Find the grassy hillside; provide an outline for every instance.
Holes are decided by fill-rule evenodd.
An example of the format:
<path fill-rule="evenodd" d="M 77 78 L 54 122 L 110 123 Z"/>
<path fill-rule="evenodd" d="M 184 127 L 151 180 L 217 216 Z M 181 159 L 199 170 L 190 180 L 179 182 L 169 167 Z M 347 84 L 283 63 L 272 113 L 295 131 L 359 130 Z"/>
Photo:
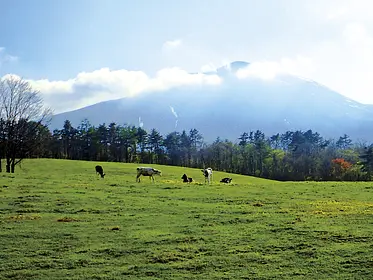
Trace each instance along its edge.
<path fill-rule="evenodd" d="M 205 185 L 201 171 L 197 169 L 152 165 L 162 170 L 163 177 L 156 177 L 156 184 L 150 183 L 149 178 L 143 177 L 141 183 L 135 182 L 137 164 L 101 163 L 106 174 L 105 179 L 101 179 L 94 171 L 95 162 L 35 159 L 27 160 L 15 174 L 0 173 L 0 279 L 371 279 L 373 272 L 373 238 L 372 231 L 373 215 L 372 183 L 311 183 L 277 182 L 232 174 L 233 182 L 229 186 L 218 182 L 226 173 L 214 172 L 212 185 Z M 181 182 L 180 177 L 185 172 L 197 182 L 188 185 Z"/>

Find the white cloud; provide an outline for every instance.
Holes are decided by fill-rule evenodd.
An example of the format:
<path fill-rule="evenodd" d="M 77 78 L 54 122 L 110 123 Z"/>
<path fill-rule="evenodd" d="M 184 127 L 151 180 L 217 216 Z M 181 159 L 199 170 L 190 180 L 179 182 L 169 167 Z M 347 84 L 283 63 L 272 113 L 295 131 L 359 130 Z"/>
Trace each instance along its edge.
<path fill-rule="evenodd" d="M 281 67 L 279 63 L 278 62 L 264 61 L 262 62 L 255 62 L 251 64 L 247 67 L 243 69 L 239 69 L 236 73 L 236 76 L 240 79 L 248 78 L 251 77 L 260 78 L 264 80 L 271 80 L 275 78 L 281 71 Z"/>
<path fill-rule="evenodd" d="M 353 0 L 345 1 L 337 0 L 326 9 L 326 19 L 330 20 L 351 21 L 372 21 L 371 12 L 373 8 L 373 2 L 370 0 Z M 320 3 L 325 5 L 325 0 Z M 318 10 L 323 11 L 323 8 Z"/>
<path fill-rule="evenodd" d="M 55 110 L 55 113 L 71 110 L 90 105 L 103 101 L 127 97 L 132 97 L 145 92 L 157 91 L 161 91 L 182 86 L 204 85 L 209 86 L 219 85 L 222 81 L 217 75 L 191 74 L 179 68 L 168 68 L 158 71 L 154 77 L 150 77 L 142 71 L 116 70 L 111 70 L 108 68 L 103 68 L 92 72 L 83 72 L 78 74 L 75 78 L 63 81 L 49 81 L 48 79 L 34 80 L 28 80 L 34 88 L 40 91 L 43 96 L 46 103 Z"/>
<path fill-rule="evenodd" d="M 169 50 L 174 49 L 181 46 L 182 44 L 182 40 L 180 39 L 175 39 L 177 40 L 167 41 L 165 42 L 162 47 L 163 50 Z"/>
<path fill-rule="evenodd" d="M 0 47 L 0 66 L 5 63 L 11 62 L 15 62 L 18 61 L 18 57 L 10 54 L 5 51 L 7 50 L 3 47 Z"/>
<path fill-rule="evenodd" d="M 339 7 L 339 8 L 332 10 L 327 14 L 327 19 L 330 20 L 340 19 L 341 18 L 347 14 L 348 14 L 348 11 L 346 7 Z"/>
<path fill-rule="evenodd" d="M 71 93 L 73 90 L 74 80 L 60 81 L 50 81 L 46 79 L 45 79 L 40 80 L 32 81 L 34 80 L 28 80 L 32 86 L 36 89 L 41 91 L 45 95 L 57 93 Z"/>
<path fill-rule="evenodd" d="M 361 48 L 365 48 L 369 49 L 369 53 L 371 54 L 373 50 L 372 51 L 373 43 L 373 36 L 369 34 L 364 24 L 356 22 L 352 22 L 347 24 L 346 25 L 343 34 L 345 38 L 347 43 L 351 47 L 359 49 Z"/>
<path fill-rule="evenodd" d="M 216 72 L 217 68 L 213 63 L 208 63 L 210 64 L 206 64 L 201 67 L 200 71 L 203 73 L 212 72 Z"/>
<path fill-rule="evenodd" d="M 305 77 L 309 77 L 313 72 L 315 68 L 312 59 L 304 56 L 298 55 L 294 59 L 290 58 L 283 58 L 278 61 L 260 61 L 249 64 L 249 66 L 242 69 L 240 69 L 236 72 L 236 76 L 241 79 L 252 77 L 255 78 L 259 78 L 265 80 L 271 80 L 275 79 L 278 75 L 287 74 L 295 75 Z"/>
<path fill-rule="evenodd" d="M 4 61 L 7 62 L 14 62 L 18 61 L 19 58 L 16 56 L 11 55 L 7 54 L 6 54 L 4 58 Z"/>
<path fill-rule="evenodd" d="M 0 80 L 13 79 L 17 81 L 22 80 L 20 79 L 22 78 L 17 75 L 11 74 L 7 74 L 3 76 L 0 78 Z"/>
<path fill-rule="evenodd" d="M 333 24 L 333 36 L 326 36 L 322 39 L 302 49 L 302 55 L 290 57 L 268 60 L 259 60 L 249 65 L 250 66 L 237 72 L 238 78 L 254 77 L 269 80 L 276 78 L 279 74 L 288 73 L 307 78 L 318 82 L 350 98 L 362 103 L 373 104 L 373 72 L 372 68 L 373 62 L 373 23 L 368 20 L 357 19 L 360 11 L 362 16 L 366 13 L 361 6 L 357 5 L 353 8 L 339 11 L 340 22 Z"/>
<path fill-rule="evenodd" d="M 360 102 L 373 104 L 373 81 L 372 77 L 373 53 L 373 35 L 366 26 L 366 25 L 360 22 L 348 22 L 343 24 L 340 37 L 333 40 L 326 41 L 314 47 L 310 53 L 316 67 L 315 71 L 309 77 L 316 81 L 325 85 L 348 97 Z"/>

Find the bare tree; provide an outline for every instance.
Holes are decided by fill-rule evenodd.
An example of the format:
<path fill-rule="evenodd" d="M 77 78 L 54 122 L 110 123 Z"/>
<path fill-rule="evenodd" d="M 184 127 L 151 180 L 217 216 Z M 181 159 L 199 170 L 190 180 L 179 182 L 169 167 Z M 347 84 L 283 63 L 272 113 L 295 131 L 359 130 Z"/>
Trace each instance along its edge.
<path fill-rule="evenodd" d="M 5 124 L 4 120 L 0 117 L 0 172 L 2 172 L 2 160 L 5 156 L 5 134 Z M 1 106 L 0 109 L 1 111 Z"/>
<path fill-rule="evenodd" d="M 40 143 L 38 140 L 37 133 L 40 129 L 40 127 L 46 125 L 50 120 L 51 114 L 51 110 L 45 107 L 39 91 L 33 89 L 30 83 L 19 77 L 14 75 L 8 75 L 0 79 L 0 119 L 2 124 L 0 134 L 0 158 L 6 158 L 6 172 L 10 173 L 14 173 L 15 166 L 30 154 Z"/>

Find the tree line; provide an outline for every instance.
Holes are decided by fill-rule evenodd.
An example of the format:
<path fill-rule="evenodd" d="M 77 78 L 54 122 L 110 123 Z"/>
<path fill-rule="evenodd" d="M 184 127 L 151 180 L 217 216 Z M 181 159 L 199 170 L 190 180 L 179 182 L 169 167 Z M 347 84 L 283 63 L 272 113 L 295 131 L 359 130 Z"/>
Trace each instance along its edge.
<path fill-rule="evenodd" d="M 114 123 L 93 126 L 85 118 L 78 127 L 73 127 L 69 120 L 65 121 L 62 129 L 55 129 L 52 133 L 46 126 L 40 125 L 34 135 L 23 135 L 27 138 L 31 137 L 28 143 L 38 142 L 26 155 L 23 151 L 28 147 L 17 149 L 16 158 L 35 157 L 78 160 L 119 162 L 149 164 L 158 164 L 199 168 L 211 167 L 216 170 L 277 180 L 316 180 L 320 181 L 335 180 L 370 180 L 373 167 L 373 146 L 366 146 L 362 144 L 354 144 L 348 135 L 343 135 L 337 140 L 325 139 L 318 133 L 311 130 L 303 131 L 291 131 L 266 137 L 264 133 L 259 130 L 255 131 L 243 132 L 235 142 L 218 138 L 212 143 L 205 143 L 202 135 L 196 128 L 180 132 L 176 131 L 163 135 L 155 129 L 148 131 L 142 128 L 131 125 L 118 125 Z M 6 139 L 6 130 L 1 130 L 1 139 Z"/>
<path fill-rule="evenodd" d="M 70 121 L 66 120 L 62 128 L 50 131 L 47 125 L 50 118 L 50 109 L 44 107 L 39 94 L 24 80 L 11 76 L 0 81 L 0 173 L 3 169 L 2 158 L 5 162 L 5 171 L 14 173 L 16 165 L 26 158 L 50 158 L 95 161 L 104 161 L 149 164 L 158 164 L 200 168 L 210 167 L 216 170 L 277 180 L 315 180 L 319 181 L 336 180 L 371 180 L 373 168 L 373 145 L 354 143 L 347 134 L 335 139 L 325 139 L 318 133 L 311 130 L 303 131 L 299 130 L 276 134 L 268 137 L 260 130 L 243 132 L 234 142 L 218 138 L 212 143 L 206 143 L 201 133 L 195 128 L 180 132 L 176 131 L 163 135 L 154 128 L 148 131 L 141 127 L 112 123 L 93 126 L 85 118 L 77 127 L 73 127 Z"/>

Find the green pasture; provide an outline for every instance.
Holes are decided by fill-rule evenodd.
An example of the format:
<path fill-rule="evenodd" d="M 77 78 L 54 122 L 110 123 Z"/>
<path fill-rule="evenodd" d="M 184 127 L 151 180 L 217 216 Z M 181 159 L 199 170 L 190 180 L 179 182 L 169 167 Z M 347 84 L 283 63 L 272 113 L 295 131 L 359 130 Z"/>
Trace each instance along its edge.
<path fill-rule="evenodd" d="M 0 173 L 0 279 L 232 279 L 373 279 L 373 182 L 279 182 L 214 171 L 212 185 L 206 185 L 200 169 L 151 165 L 162 170 L 162 177 L 156 176 L 154 184 L 146 177 L 142 177 L 140 184 L 135 182 L 137 165 L 121 163 L 102 163 L 64 160 L 38 159 L 25 161 L 15 174 Z M 105 179 L 95 174 L 94 166 L 101 163 L 106 174 Z M 182 183 L 181 177 L 184 172 L 195 180 L 190 184 Z M 230 185 L 219 183 L 220 179 L 227 176 L 234 178 Z"/>

